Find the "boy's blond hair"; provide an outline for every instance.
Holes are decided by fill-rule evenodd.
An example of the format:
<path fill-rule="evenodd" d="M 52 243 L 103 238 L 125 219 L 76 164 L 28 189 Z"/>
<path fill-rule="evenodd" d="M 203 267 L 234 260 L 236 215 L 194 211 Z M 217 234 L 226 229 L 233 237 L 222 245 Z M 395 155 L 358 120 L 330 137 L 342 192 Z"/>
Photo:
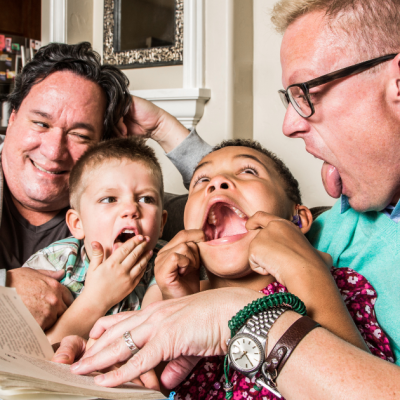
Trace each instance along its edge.
<path fill-rule="evenodd" d="M 72 169 L 69 178 L 70 204 L 73 209 L 79 211 L 80 199 L 88 183 L 87 175 L 98 166 L 108 161 L 114 160 L 120 162 L 124 160 L 128 160 L 142 163 L 149 167 L 153 174 L 157 176 L 160 186 L 160 196 L 163 204 L 164 193 L 163 180 L 161 167 L 153 149 L 147 145 L 144 139 L 137 137 L 122 138 L 105 141 L 89 149 L 77 162 Z"/>
<path fill-rule="evenodd" d="M 388 54 L 400 52 L 400 36 L 398 32 L 400 17 L 400 0 L 280 0 L 273 8 L 271 19 L 277 31 L 282 33 L 295 21 L 302 16 L 311 12 L 320 11 L 324 13 L 328 27 L 334 32 L 344 37 L 344 45 L 350 45 L 355 52 L 356 56 L 360 61 Z"/>

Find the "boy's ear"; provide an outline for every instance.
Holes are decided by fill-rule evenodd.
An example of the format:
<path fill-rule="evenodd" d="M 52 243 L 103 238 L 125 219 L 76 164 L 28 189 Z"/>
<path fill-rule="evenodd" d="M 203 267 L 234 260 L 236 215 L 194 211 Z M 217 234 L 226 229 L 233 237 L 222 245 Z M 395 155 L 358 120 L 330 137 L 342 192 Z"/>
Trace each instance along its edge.
<path fill-rule="evenodd" d="M 163 237 L 162 236 L 164 227 L 167 221 L 168 216 L 168 212 L 165 210 L 163 210 L 162 214 L 160 227 L 159 238 Z"/>
<path fill-rule="evenodd" d="M 304 235 L 305 234 L 310 230 L 313 221 L 313 217 L 310 210 L 305 206 L 301 205 L 300 204 L 297 208 L 298 214 L 300 218 L 301 222 L 301 227 L 300 229 Z"/>
<path fill-rule="evenodd" d="M 69 209 L 67 212 L 66 217 L 66 222 L 72 234 L 75 238 L 80 240 L 85 238 L 83 237 L 85 237 L 81 219 L 78 212 L 77 211 L 73 209 Z"/>

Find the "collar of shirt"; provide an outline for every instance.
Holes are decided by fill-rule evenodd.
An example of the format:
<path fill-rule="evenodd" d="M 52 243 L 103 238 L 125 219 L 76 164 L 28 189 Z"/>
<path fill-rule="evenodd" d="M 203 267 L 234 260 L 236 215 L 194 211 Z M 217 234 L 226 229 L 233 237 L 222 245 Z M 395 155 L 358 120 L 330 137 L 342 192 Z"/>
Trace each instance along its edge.
<path fill-rule="evenodd" d="M 400 199 L 396 205 L 397 206 L 389 205 L 380 212 L 382 212 L 390 219 L 394 222 L 396 223 L 400 222 Z M 341 198 L 341 213 L 343 213 L 347 211 L 351 207 L 349 203 L 348 197 L 346 195 L 342 195 Z"/>

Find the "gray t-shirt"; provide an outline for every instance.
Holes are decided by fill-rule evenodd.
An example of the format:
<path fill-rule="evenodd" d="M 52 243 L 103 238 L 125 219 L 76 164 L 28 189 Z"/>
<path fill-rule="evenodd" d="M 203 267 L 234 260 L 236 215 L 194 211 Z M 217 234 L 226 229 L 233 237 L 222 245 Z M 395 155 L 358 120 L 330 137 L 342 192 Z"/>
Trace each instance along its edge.
<path fill-rule="evenodd" d="M 8 270 L 21 267 L 30 256 L 43 248 L 56 241 L 71 236 L 69 229 L 65 221 L 65 216 L 69 207 L 62 210 L 53 218 L 45 224 L 38 226 L 31 225 L 18 211 L 13 201 L 9 190 L 6 184 L 4 186 L 3 209 L 0 231 L 0 268 L 4 268 Z"/>

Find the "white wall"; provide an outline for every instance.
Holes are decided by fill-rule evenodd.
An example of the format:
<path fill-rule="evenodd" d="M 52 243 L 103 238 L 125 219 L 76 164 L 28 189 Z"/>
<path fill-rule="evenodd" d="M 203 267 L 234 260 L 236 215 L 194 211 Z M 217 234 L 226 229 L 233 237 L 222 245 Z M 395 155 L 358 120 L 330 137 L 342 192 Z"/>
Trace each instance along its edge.
<path fill-rule="evenodd" d="M 270 12 L 276 0 L 254 0 L 254 112 L 254 139 L 260 141 L 263 145 L 277 154 L 285 162 L 299 182 L 303 197 L 303 203 L 309 207 L 324 205 L 333 205 L 335 200 L 328 196 L 323 187 L 320 174 L 322 163 L 306 152 L 303 140 L 298 139 L 294 140 L 286 137 L 282 134 L 282 126 L 285 110 L 276 91 L 282 88 L 279 50 L 282 36 L 275 32 L 270 21 Z"/>
<path fill-rule="evenodd" d="M 93 0 L 67 0 L 67 43 L 77 43 L 84 40 L 89 41 L 91 44 L 93 41 Z"/>

